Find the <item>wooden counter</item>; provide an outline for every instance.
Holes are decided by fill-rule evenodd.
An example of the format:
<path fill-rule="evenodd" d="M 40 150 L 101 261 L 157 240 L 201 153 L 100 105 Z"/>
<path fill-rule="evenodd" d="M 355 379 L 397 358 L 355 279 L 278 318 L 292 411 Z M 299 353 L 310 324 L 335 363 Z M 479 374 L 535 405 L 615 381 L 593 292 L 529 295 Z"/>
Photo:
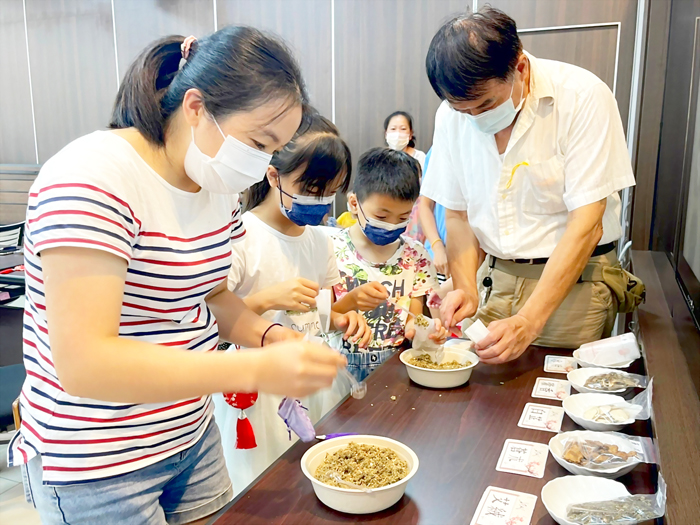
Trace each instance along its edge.
<path fill-rule="evenodd" d="M 405 497 L 391 508 L 381 513 L 363 516 L 347 515 L 333 511 L 317 499 L 310 483 L 300 471 L 300 458 L 311 445 L 298 443 L 269 468 L 248 491 L 240 495 L 217 515 L 216 525 L 297 524 L 331 524 L 359 522 L 444 525 L 469 523 L 487 485 L 534 494 L 538 499 L 531 524 L 549 525 L 554 523 L 541 502 L 540 492 L 546 481 L 568 474 L 549 454 L 544 478 L 540 479 L 499 472 L 495 468 L 505 440 L 511 438 L 547 444 L 553 433 L 519 428 L 517 424 L 526 402 L 561 406 L 561 402 L 532 398 L 531 393 L 537 377 L 565 378 L 564 374 L 543 373 L 544 356 L 549 354 L 570 355 L 571 351 L 557 351 L 532 347 L 517 361 L 499 367 L 479 365 L 466 386 L 449 390 L 430 390 L 410 382 L 403 364 L 396 355 L 368 378 L 368 394 L 364 400 L 348 399 L 317 425 L 317 433 L 353 432 L 386 436 L 404 443 L 414 450 L 420 461 L 420 469 L 409 483 Z M 619 480 L 633 493 L 653 493 L 656 482 L 656 467 L 643 464 Z M 638 421 L 626 431 L 632 434 L 651 436 L 651 424 Z M 572 430 L 577 427 L 565 415 L 562 430 Z M 631 371 L 642 371 L 641 361 Z"/>
<path fill-rule="evenodd" d="M 635 314 L 638 330 L 638 336 L 643 349 L 647 374 L 654 377 L 653 415 L 654 435 L 659 451 L 660 467 L 668 486 L 668 497 L 665 521 L 672 525 L 700 524 L 700 333 L 694 325 L 675 278 L 673 270 L 665 253 L 656 252 L 641 252 L 633 251 L 632 256 L 633 272 L 645 282 L 647 290 L 647 300 Z"/>

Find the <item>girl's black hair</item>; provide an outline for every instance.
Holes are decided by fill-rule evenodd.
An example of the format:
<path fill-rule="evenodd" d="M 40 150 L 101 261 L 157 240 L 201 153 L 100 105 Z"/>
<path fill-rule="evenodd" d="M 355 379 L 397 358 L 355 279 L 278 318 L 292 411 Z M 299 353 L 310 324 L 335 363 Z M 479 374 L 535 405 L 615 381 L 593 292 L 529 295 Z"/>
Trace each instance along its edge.
<path fill-rule="evenodd" d="M 385 133 L 387 130 L 391 120 L 396 116 L 401 116 L 405 117 L 408 122 L 411 133 L 411 138 L 406 146 L 415 148 L 416 143 L 415 140 L 416 138 L 413 131 L 413 120 L 412 116 L 408 113 L 404 111 L 395 111 L 386 118 L 384 122 L 384 127 Z"/>
<path fill-rule="evenodd" d="M 287 99 L 290 107 L 307 102 L 308 98 L 299 66 L 284 43 L 280 40 L 250 27 L 240 26 L 228 26 L 193 43 L 186 61 L 180 70 L 182 36 L 174 35 L 161 38 L 146 47 L 130 66 L 118 91 L 109 128 L 116 129 L 134 127 L 153 144 L 162 146 L 171 117 L 181 105 L 185 94 L 192 87 L 201 92 L 205 109 L 215 117 L 225 116 L 234 112 L 250 110 L 274 99 Z"/>
<path fill-rule="evenodd" d="M 301 193 L 322 196 L 329 184 L 337 180 L 342 174 L 342 184 L 337 190 L 344 193 L 349 189 L 352 170 L 351 152 L 344 140 L 339 136 L 339 132 L 335 125 L 311 108 L 306 108 L 305 113 L 306 117 L 300 129 L 292 140 L 281 150 L 273 155 L 270 165 L 276 168 L 281 178 L 303 168 L 302 173 L 295 182 L 301 181 Z M 246 191 L 246 211 L 252 210 L 263 202 L 271 188 L 267 176 Z"/>

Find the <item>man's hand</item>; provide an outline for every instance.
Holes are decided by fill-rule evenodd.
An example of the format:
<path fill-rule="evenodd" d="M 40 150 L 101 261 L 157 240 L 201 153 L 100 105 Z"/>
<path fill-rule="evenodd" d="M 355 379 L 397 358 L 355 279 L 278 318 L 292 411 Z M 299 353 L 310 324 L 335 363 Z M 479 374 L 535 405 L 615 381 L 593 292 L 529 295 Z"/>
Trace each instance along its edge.
<path fill-rule="evenodd" d="M 449 329 L 455 326 L 464 319 L 472 317 L 476 314 L 479 302 L 476 295 L 468 293 L 461 289 L 450 291 L 443 299 L 440 308 L 440 314 L 445 327 Z"/>
<path fill-rule="evenodd" d="M 359 311 L 371 311 L 386 302 L 389 297 L 389 295 L 385 287 L 379 281 L 373 281 L 364 284 L 352 290 L 349 294 L 352 294 L 354 303 Z"/>
<path fill-rule="evenodd" d="M 488 326 L 489 335 L 476 343 L 475 348 L 477 354 L 482 362 L 489 364 L 501 364 L 518 358 L 539 335 L 541 328 L 523 316 L 517 315 L 501 320 L 492 321 Z"/>

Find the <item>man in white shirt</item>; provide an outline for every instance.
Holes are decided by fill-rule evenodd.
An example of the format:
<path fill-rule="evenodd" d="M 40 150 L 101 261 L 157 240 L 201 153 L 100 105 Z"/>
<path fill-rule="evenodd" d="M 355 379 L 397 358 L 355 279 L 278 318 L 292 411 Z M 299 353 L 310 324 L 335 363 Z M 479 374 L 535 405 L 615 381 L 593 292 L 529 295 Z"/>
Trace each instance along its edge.
<path fill-rule="evenodd" d="M 616 101 L 609 87 L 593 74 L 570 64 L 536 58 L 524 51 L 514 21 L 503 12 L 488 7 L 478 13 L 461 16 L 445 24 L 434 37 L 425 62 L 431 85 L 443 102 L 437 112 L 431 164 L 431 185 L 421 189 L 423 194 L 446 207 L 448 258 L 455 289 L 442 303 L 443 320 L 451 326 L 468 317 L 487 322 L 490 334 L 476 345 L 483 362 L 497 364 L 517 358 L 533 343 L 545 346 L 577 348 L 580 344 L 610 335 L 616 312 L 629 308 L 622 293 L 631 276 L 620 269 L 614 242 L 621 236 L 619 191 L 635 184 Z"/>

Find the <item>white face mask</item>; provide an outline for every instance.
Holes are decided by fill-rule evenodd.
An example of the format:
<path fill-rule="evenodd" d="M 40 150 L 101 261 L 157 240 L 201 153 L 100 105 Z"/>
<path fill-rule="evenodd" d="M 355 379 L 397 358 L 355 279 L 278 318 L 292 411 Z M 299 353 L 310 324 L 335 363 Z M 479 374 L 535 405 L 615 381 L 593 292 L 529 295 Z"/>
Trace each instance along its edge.
<path fill-rule="evenodd" d="M 224 142 L 214 158 L 207 156 L 196 146 L 194 139 L 194 128 L 192 128 L 192 140 L 188 148 L 184 162 L 184 166 L 187 176 L 204 189 L 212 193 L 227 194 L 240 193 L 249 187 L 263 179 L 265 175 L 272 156 L 245 144 L 230 135 L 225 135 L 214 118 L 212 117 L 217 127 L 224 138 Z"/>
<path fill-rule="evenodd" d="M 480 131 L 486 134 L 493 135 L 504 129 L 512 124 L 523 105 L 524 100 L 523 93 L 524 86 L 521 87 L 520 101 L 517 108 L 514 106 L 512 98 L 515 80 L 514 78 L 510 95 L 506 101 L 497 107 L 475 116 L 466 114 L 470 120 Z"/>
<path fill-rule="evenodd" d="M 408 144 L 410 140 L 410 136 L 409 134 L 397 131 L 394 131 L 386 133 L 386 140 L 389 147 L 395 150 L 403 150 Z"/>

